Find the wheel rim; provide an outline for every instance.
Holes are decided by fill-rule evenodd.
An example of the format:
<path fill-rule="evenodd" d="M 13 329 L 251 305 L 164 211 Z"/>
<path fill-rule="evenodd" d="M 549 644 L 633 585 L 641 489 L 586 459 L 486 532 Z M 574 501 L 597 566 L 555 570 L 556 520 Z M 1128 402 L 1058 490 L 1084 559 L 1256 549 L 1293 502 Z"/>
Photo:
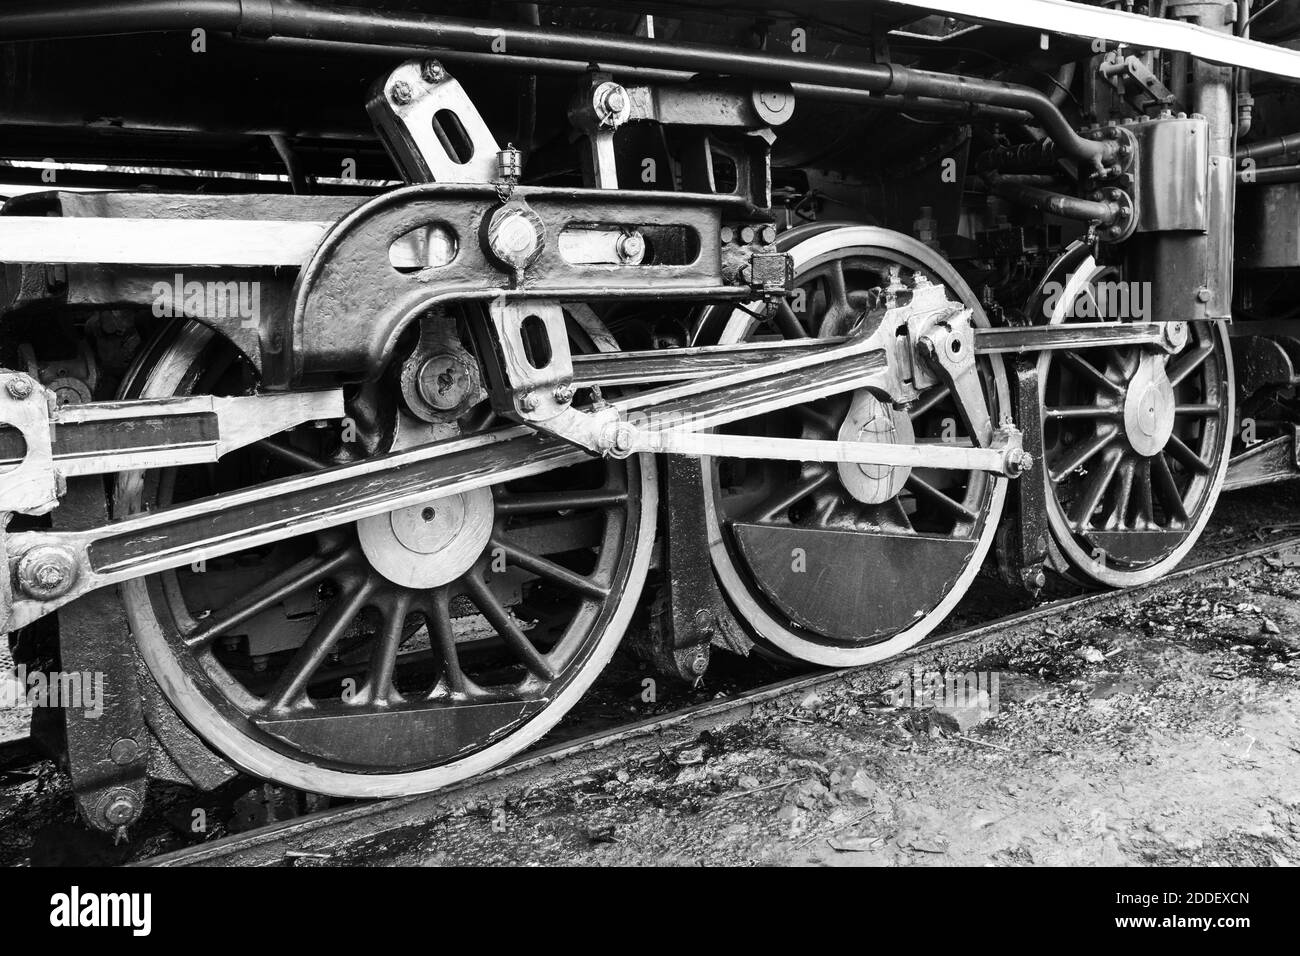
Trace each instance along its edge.
<path fill-rule="evenodd" d="M 1045 465 L 1039 478 L 1047 483 L 1048 519 L 1057 548 L 1068 565 L 1067 574 L 1082 581 L 1114 587 L 1132 586 L 1156 579 L 1176 566 L 1194 546 L 1217 502 L 1229 465 L 1235 389 L 1228 339 L 1221 324 L 1189 323 L 1188 345 L 1174 355 L 1114 347 L 1041 353 L 1038 365 L 1042 406 Z M 1115 270 L 1076 255 L 1077 264 L 1049 316 L 1050 323 L 1106 320 L 1107 297 L 1094 292 L 1098 285 L 1118 278 Z M 1074 305 L 1091 296 L 1087 310 Z"/>
<path fill-rule="evenodd" d="M 608 661 L 632 614 L 649 564 L 656 502 L 653 474 L 639 458 L 624 463 L 598 462 L 491 489 L 486 543 L 473 536 L 460 551 L 437 551 L 437 561 L 460 560 L 466 567 L 450 581 L 428 588 L 396 582 L 377 570 L 352 525 L 313 538 L 290 538 L 263 552 L 248 552 L 126 584 L 122 595 L 142 654 L 169 700 L 201 737 L 246 772 L 315 792 L 357 797 L 392 796 L 435 789 L 491 767 L 538 739 L 573 705 Z M 131 396 L 181 394 L 248 377 L 215 334 L 197 323 L 185 323 L 127 382 Z M 120 475 L 114 500 L 117 514 L 189 497 L 204 481 L 229 482 L 231 469 L 264 468 L 251 453 L 246 462 L 224 462 L 200 476 L 181 470 Z M 287 648 L 273 649 L 275 633 L 258 617 L 268 614 L 289 629 Z M 484 503 L 481 497 L 460 509 L 480 519 L 464 523 L 480 537 Z M 450 499 L 431 503 L 430 526 L 452 521 L 437 514 Z M 265 666 L 261 671 L 253 654 L 255 637 Z"/>
<path fill-rule="evenodd" d="M 902 495 L 870 506 L 844 494 L 842 480 L 834 466 L 741 463 L 742 481 L 733 462 L 705 461 L 705 496 L 714 566 L 724 593 L 763 646 L 801 660 L 832 666 L 862 664 L 892 656 L 920 641 L 946 617 L 971 584 L 994 538 L 1006 491 L 1006 481 L 983 473 L 915 472 L 908 476 Z M 803 289 L 808 306 L 803 317 L 786 307 L 774 321 L 784 338 L 800 332 L 834 336 L 847 331 L 845 319 L 867 305 L 890 267 L 899 267 L 906 282 L 916 273 L 944 286 L 975 314 L 977 323 L 987 323 L 977 300 L 950 266 L 921 243 L 876 227 L 838 227 L 787 233 L 782 246 L 794 259 L 797 287 Z M 942 387 L 923 394 L 908 414 L 908 422 L 920 439 L 970 439 L 950 395 Z M 848 396 L 799 408 L 797 432 L 790 432 L 790 415 L 766 416 L 757 423 L 767 433 L 798 437 L 836 437 Z M 757 327 L 749 313 L 715 311 L 702 317 L 697 341 L 732 343 L 754 339 Z M 981 375 L 994 421 L 1009 404 L 1006 378 L 999 363 L 981 359 Z M 784 574 L 781 567 L 795 547 L 803 547 L 809 568 Z M 913 574 L 923 579 L 923 596 L 901 584 Z M 833 564 L 832 574 L 812 566 Z"/>

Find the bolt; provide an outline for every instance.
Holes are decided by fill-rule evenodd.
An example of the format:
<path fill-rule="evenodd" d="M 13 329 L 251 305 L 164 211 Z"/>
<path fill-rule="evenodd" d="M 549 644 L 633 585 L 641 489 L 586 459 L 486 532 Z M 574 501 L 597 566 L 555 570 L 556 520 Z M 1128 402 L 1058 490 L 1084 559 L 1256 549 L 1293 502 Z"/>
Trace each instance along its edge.
<path fill-rule="evenodd" d="M 703 675 L 707 670 L 709 662 L 708 657 L 704 652 L 699 652 L 690 660 L 690 670 L 694 675 L 699 676 Z"/>
<path fill-rule="evenodd" d="M 139 754 L 139 747 L 136 741 L 130 738 L 121 738 L 114 742 L 110 750 L 110 758 L 116 765 L 125 765 L 134 761 Z"/>
<path fill-rule="evenodd" d="M 76 564 L 71 554 L 63 548 L 51 546 L 38 546 L 25 553 L 18 564 L 18 581 L 21 588 L 32 597 L 39 599 L 51 599 L 63 595 L 72 587 L 76 577 Z"/>
<path fill-rule="evenodd" d="M 25 375 L 14 375 L 8 379 L 6 386 L 6 390 L 10 397 L 19 401 L 24 400 L 32 394 L 34 386 L 31 379 Z"/>
<path fill-rule="evenodd" d="M 748 244 L 753 242 L 757 233 L 754 228 L 750 226 L 743 226 L 740 230 L 740 241 L 744 244 Z"/>
<path fill-rule="evenodd" d="M 1045 573 L 1041 567 L 1036 568 L 1027 568 L 1022 571 L 1022 580 L 1025 587 L 1034 592 L 1041 591 L 1045 586 L 1047 582 Z"/>
<path fill-rule="evenodd" d="M 425 82 L 432 84 L 442 81 L 446 75 L 446 71 L 442 64 L 436 60 L 430 59 L 424 61 L 421 66 L 421 76 Z"/>
<path fill-rule="evenodd" d="M 390 98 L 393 103 L 398 106 L 405 106 L 412 102 L 413 96 L 413 91 L 410 85 L 404 81 L 397 81 L 392 87 L 389 93 Z"/>
<path fill-rule="evenodd" d="M 117 790 L 109 795 L 103 810 L 103 819 L 114 826 L 124 826 L 132 822 L 137 813 L 137 800 L 133 794 L 125 790 Z"/>
<path fill-rule="evenodd" d="M 719 236 L 721 244 L 729 244 L 734 241 L 735 233 L 734 229 L 729 226 L 723 226 L 720 230 Z"/>
<path fill-rule="evenodd" d="M 538 401 L 534 392 L 530 391 L 523 394 L 519 399 L 519 406 L 522 411 L 527 412 L 532 412 L 536 410 L 538 406 Z"/>
<path fill-rule="evenodd" d="M 600 433 L 599 444 L 604 453 L 612 457 L 621 459 L 629 457 L 632 452 L 635 435 L 634 428 L 625 422 L 611 422 L 604 427 Z"/>
<path fill-rule="evenodd" d="M 553 393 L 553 397 L 556 402 L 561 405 L 569 405 L 573 400 L 576 393 L 576 390 L 571 383 L 565 383 L 556 387 Z"/>
<path fill-rule="evenodd" d="M 1006 457 L 1006 472 L 1009 477 L 1018 477 L 1031 469 L 1034 463 L 1032 455 L 1022 450 L 1013 449 L 1009 451 Z"/>
<path fill-rule="evenodd" d="M 639 262 L 645 254 L 645 241 L 642 235 L 636 231 L 632 231 L 619 236 L 616 242 L 616 252 L 620 260 L 625 263 L 632 263 Z"/>
<path fill-rule="evenodd" d="M 1208 303 L 1212 297 L 1212 291 L 1207 287 L 1201 287 L 1196 294 L 1197 300 L 1202 303 Z"/>
<path fill-rule="evenodd" d="M 776 226 L 768 224 L 762 227 L 760 231 L 761 241 L 766 244 L 770 244 L 776 241 L 777 233 Z"/>

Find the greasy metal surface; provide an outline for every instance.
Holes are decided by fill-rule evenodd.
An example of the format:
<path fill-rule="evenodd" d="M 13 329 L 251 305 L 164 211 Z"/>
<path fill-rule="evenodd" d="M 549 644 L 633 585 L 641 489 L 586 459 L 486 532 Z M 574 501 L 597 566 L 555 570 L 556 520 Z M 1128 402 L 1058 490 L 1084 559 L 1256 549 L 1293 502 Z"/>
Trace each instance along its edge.
<path fill-rule="evenodd" d="M 545 230 L 542 247 L 534 262 L 516 273 L 486 251 L 481 232 L 502 202 L 493 186 L 426 184 L 393 191 L 367 203 L 334 227 L 299 276 L 295 296 L 293 348 L 298 377 L 323 375 L 354 380 L 375 375 L 386 363 L 399 333 L 418 313 L 439 302 L 454 300 L 581 299 L 683 297 L 745 297 L 747 289 L 724 276 L 716 239 L 725 214 L 746 219 L 747 203 L 735 197 L 528 187 L 516 188 L 511 201 L 527 203 Z M 563 260 L 556 237 L 567 227 L 593 222 L 653 231 L 677 226 L 694 235 L 699 254 L 686 264 L 574 264 Z M 390 263 L 390 244 L 417 228 L 431 225 L 450 230 L 458 239 L 458 253 L 452 262 L 411 273 L 398 272 Z"/>
<path fill-rule="evenodd" d="M 94 680 L 101 693 L 96 707 L 87 707 L 88 699 L 63 707 L 68 764 L 78 810 L 86 822 L 95 829 L 113 832 L 134 822 L 144 810 L 150 737 L 145 725 L 136 671 L 137 663 L 124 610 L 115 593 L 103 589 L 69 605 L 59 616 L 60 667 L 63 673 L 81 675 L 84 683 Z M 52 517 L 55 529 L 85 528 L 103 524 L 109 517 L 102 479 L 94 477 L 72 479 L 61 504 Z"/>

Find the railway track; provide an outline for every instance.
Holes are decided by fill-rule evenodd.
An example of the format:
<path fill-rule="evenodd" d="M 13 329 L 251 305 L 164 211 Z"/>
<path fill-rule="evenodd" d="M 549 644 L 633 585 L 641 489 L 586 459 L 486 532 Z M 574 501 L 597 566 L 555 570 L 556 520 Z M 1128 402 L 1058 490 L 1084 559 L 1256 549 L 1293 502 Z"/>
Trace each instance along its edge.
<path fill-rule="evenodd" d="M 811 692 L 875 677 L 883 687 L 900 667 L 928 666 L 944 652 L 977 647 L 980 642 L 1048 625 L 1105 604 L 1124 603 L 1211 577 L 1222 570 L 1300 548 L 1300 536 L 1290 536 L 1237 553 L 1189 565 L 1159 580 L 1118 592 L 1091 593 L 1058 600 L 984 623 L 937 635 L 897 658 L 882 663 L 841 670 L 823 670 L 800 675 L 528 753 L 469 782 L 430 795 L 358 804 L 322 811 L 161 855 L 134 865 L 166 867 L 249 865 L 257 866 L 325 863 L 362 840 L 374 840 L 452 814 L 458 807 L 490 801 L 507 792 L 548 785 L 629 762 L 646 753 L 679 747 L 707 731 L 715 731 L 753 716 L 786 710 Z"/>

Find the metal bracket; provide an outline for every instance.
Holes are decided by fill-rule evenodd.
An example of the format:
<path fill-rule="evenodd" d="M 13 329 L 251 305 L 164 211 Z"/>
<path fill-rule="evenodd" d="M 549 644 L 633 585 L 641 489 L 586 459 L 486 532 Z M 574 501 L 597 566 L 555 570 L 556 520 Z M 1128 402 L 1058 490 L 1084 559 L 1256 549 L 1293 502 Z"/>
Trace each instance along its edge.
<path fill-rule="evenodd" d="M 89 594 L 61 610 L 58 622 L 61 674 L 94 682 L 99 691 L 92 710 L 86 700 L 64 702 L 63 713 L 69 770 L 79 812 L 92 828 L 119 833 L 136 821 L 144 810 L 150 735 L 145 723 L 137 673 L 137 662 L 124 609 L 114 590 L 104 589 Z M 79 478 L 69 482 L 67 494 L 53 518 L 56 530 L 75 530 L 105 524 L 109 518 L 102 481 L 94 478 Z"/>
<path fill-rule="evenodd" d="M 408 182 L 489 183 L 500 176 L 499 145 L 466 92 L 438 60 L 408 60 L 373 86 L 367 110 L 382 142 Z"/>

